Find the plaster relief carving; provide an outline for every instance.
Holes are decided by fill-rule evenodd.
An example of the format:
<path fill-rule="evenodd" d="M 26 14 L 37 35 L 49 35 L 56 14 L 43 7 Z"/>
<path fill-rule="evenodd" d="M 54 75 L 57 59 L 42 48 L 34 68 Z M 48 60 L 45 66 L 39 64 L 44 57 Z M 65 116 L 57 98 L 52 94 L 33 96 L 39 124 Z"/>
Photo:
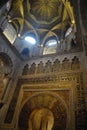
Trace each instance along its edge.
<path fill-rule="evenodd" d="M 81 69 L 80 64 L 81 64 L 78 57 L 76 56 L 74 56 L 72 60 L 71 58 L 71 62 L 66 56 L 64 59 L 63 61 L 62 59 L 62 64 L 59 59 L 55 59 L 55 61 L 53 63 L 49 60 L 45 62 L 47 63 L 43 63 L 41 60 L 37 66 L 35 63 L 34 61 L 31 65 L 26 64 L 24 67 L 22 75 L 27 75 L 36 74 L 40 74 L 44 73 L 42 74 L 51 73 L 49 72 L 55 73 L 63 71 L 73 71 L 80 70 Z"/>

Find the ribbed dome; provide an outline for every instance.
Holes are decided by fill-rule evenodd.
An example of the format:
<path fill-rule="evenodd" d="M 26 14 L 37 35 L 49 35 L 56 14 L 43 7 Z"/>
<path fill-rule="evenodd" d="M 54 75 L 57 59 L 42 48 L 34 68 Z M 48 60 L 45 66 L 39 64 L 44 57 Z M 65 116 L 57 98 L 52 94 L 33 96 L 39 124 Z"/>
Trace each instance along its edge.
<path fill-rule="evenodd" d="M 44 45 L 48 38 L 56 37 L 56 39 L 62 41 L 68 28 L 74 26 L 75 26 L 74 21 L 73 9 L 69 0 L 68 1 L 64 0 L 12 0 L 11 8 L 9 12 L 8 13 L 10 17 L 10 20 L 9 20 L 15 28 L 19 37 L 23 38 L 27 35 L 34 35 L 37 41 L 37 44 L 40 46 L 44 46 Z M 73 22 L 73 26 L 72 24 Z"/>
<path fill-rule="evenodd" d="M 28 1 L 30 2 L 30 9 L 31 7 L 30 11 L 32 15 L 33 14 L 36 18 L 37 20 L 41 21 L 45 20 L 43 21 L 49 21 L 53 19 L 58 18 L 58 17 L 60 13 L 60 8 L 59 8 L 61 4 L 60 0 L 49 0 L 51 1 L 47 0 L 35 0 L 37 1 L 33 0 Z"/>

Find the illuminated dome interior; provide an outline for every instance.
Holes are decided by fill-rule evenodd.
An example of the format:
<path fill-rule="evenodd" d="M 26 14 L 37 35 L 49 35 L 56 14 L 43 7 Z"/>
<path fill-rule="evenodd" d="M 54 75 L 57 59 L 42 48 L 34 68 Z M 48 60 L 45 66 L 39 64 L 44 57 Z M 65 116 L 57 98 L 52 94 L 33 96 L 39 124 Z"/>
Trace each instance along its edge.
<path fill-rule="evenodd" d="M 26 48 L 28 48 L 30 51 L 30 58 L 32 55 L 35 56 L 48 54 L 59 53 L 64 51 L 68 51 L 72 49 L 72 45 L 74 48 L 74 44 L 76 48 L 76 25 L 74 13 L 74 9 L 72 4 L 70 0 L 53 0 L 49 1 L 41 0 L 10 0 L 6 5 L 6 12 L 7 22 L 5 26 L 7 27 L 3 28 L 2 26 L 3 32 L 4 34 L 13 46 L 15 46 L 15 47 L 20 54 Z M 57 43 L 56 47 L 52 45 L 51 47 L 46 48 L 46 43 L 51 40 L 55 40 L 54 39 L 58 42 Z M 47 53 L 47 51 L 50 48 L 51 48 L 50 53 L 49 51 Z M 27 35 L 27 39 L 31 41 L 26 41 L 26 37 Z M 46 52 L 45 54 L 44 50 L 46 49 Z M 34 52 L 36 54 L 33 54 L 33 50 Z M 4 22 L 3 25 L 4 27 Z M 32 45 L 33 42 L 33 47 Z"/>

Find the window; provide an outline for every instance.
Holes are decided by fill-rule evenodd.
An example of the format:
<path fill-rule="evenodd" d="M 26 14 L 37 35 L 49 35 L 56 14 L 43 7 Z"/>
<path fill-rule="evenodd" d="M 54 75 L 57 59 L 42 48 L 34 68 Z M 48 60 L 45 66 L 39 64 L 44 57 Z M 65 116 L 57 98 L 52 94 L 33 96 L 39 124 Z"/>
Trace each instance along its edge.
<path fill-rule="evenodd" d="M 43 55 L 56 53 L 57 44 L 57 40 L 54 39 L 50 39 L 52 40 L 47 41 L 44 48 Z"/>

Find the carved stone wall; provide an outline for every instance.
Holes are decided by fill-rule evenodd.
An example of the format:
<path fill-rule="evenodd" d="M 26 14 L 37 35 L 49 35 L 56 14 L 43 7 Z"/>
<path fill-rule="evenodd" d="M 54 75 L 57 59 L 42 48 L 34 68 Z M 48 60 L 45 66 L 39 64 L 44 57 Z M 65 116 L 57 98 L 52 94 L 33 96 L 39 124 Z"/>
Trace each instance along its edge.
<path fill-rule="evenodd" d="M 14 119 L 15 118 L 19 122 L 16 126 L 20 128 L 18 129 L 24 129 L 22 130 L 28 129 L 28 124 L 29 116 L 32 110 L 41 108 L 46 107 L 51 110 L 54 114 L 56 110 L 57 109 L 60 109 L 61 112 L 62 106 L 58 104 L 60 103 L 58 102 L 62 102 L 63 107 L 66 114 L 63 115 L 64 117 L 64 122 L 62 121 L 63 124 L 65 121 L 65 126 L 66 127 L 62 128 L 62 125 L 64 126 L 64 124 L 60 125 L 56 126 L 60 120 L 61 123 L 62 117 L 62 113 L 58 110 L 58 113 L 60 113 L 60 116 L 57 114 L 59 119 L 58 120 L 56 116 L 55 119 L 55 124 L 53 129 L 57 129 L 61 128 L 61 130 L 67 130 L 71 129 L 72 130 L 77 129 L 75 130 L 84 129 L 85 130 L 86 128 L 85 124 L 84 123 L 86 120 L 86 113 L 84 96 L 83 81 L 82 77 L 83 73 L 80 71 L 75 72 L 69 73 L 70 72 L 64 73 L 53 73 L 52 75 L 48 74 L 39 75 L 33 76 L 24 76 L 19 78 L 18 82 L 13 98 L 10 105 L 6 116 L 5 123 L 11 123 Z M 80 123 L 81 123 L 83 122 L 82 127 L 80 127 Z M 54 95 L 58 96 L 56 98 L 52 98 L 56 96 Z M 58 108 L 57 107 L 57 105 L 60 106 L 60 108 Z M 19 106 L 19 110 L 18 112 L 18 108 Z M 54 96 L 51 95 L 52 93 Z M 55 101 L 60 100 L 57 102 Z M 79 88 L 80 90 L 77 89 Z M 49 97 L 50 94 L 51 96 Z M 16 112 L 15 110 L 16 107 Z M 70 118 L 70 122 L 69 120 Z"/>
<path fill-rule="evenodd" d="M 4 53 L 0 53 L 0 99 L 1 99 L 5 88 L 8 83 L 10 79 L 10 76 L 12 72 L 12 66 L 13 68 L 12 62 L 9 56 Z"/>
<path fill-rule="evenodd" d="M 3 130 L 6 128 L 1 127 L 2 126 L 6 127 L 5 126 L 5 125 L 6 124 L 2 125 L 4 121 L 6 114 L 7 111 L 12 97 L 13 96 L 13 92 L 15 88 L 15 83 L 17 79 L 18 74 L 19 76 L 20 71 L 18 71 L 19 69 L 20 63 L 21 65 L 21 60 L 17 55 L 15 51 L 9 44 L 8 40 L 5 38 L 1 32 L 1 31 L 0 29 L 0 130 L 3 129 Z"/>
<path fill-rule="evenodd" d="M 82 61 L 81 57 L 77 58 L 79 57 L 75 55 L 74 56 L 69 58 L 69 59 L 66 57 L 65 57 L 60 61 L 57 56 L 53 62 L 51 59 L 49 61 L 48 58 L 40 60 L 39 59 L 39 63 L 38 63 L 35 61 L 34 61 L 30 64 L 27 63 L 24 67 L 22 75 L 26 75 L 37 74 L 48 73 L 57 72 L 66 71 L 81 70 L 82 68 L 82 63 L 79 62 L 83 62 Z"/>
<path fill-rule="evenodd" d="M 35 59 L 28 62 L 24 65 L 23 64 L 24 68 L 22 74 L 19 78 L 17 83 L 15 89 L 13 96 L 8 109 L 4 122 L 6 124 L 12 125 L 15 129 L 20 130 L 28 130 L 29 124 L 29 118 L 33 110 L 34 111 L 35 111 L 46 108 L 50 110 L 53 113 L 54 117 L 54 121 L 53 130 L 59 129 L 64 130 L 86 130 L 86 124 L 85 126 L 86 116 L 86 112 L 84 90 L 83 80 L 82 63 L 82 53 L 76 53 L 78 54 L 73 54 L 60 56 L 50 57 L 52 58 L 44 57 L 39 59 Z M 63 123 L 61 125 L 60 121 L 61 122 Z M 82 122 L 82 126 L 80 126 L 81 124 Z M 16 124 L 15 126 L 13 125 Z"/>
<path fill-rule="evenodd" d="M 7 110 L 4 121 L 1 125 L 0 127 L 2 128 L 6 127 L 6 129 L 24 130 L 28 130 L 29 126 L 30 115 L 35 112 L 41 111 L 46 108 L 49 112 L 50 110 L 54 116 L 54 119 L 53 130 L 59 129 L 62 130 L 86 130 L 86 126 L 85 122 L 87 121 L 86 113 L 86 107 L 84 91 L 83 72 L 83 67 L 82 63 L 83 59 L 82 57 L 82 53 L 78 52 L 79 53 L 76 53 L 64 55 L 48 57 L 44 57 L 37 59 L 35 59 L 25 62 L 22 66 L 23 69 L 22 74 L 18 79 L 14 87 L 14 92 Z"/>

